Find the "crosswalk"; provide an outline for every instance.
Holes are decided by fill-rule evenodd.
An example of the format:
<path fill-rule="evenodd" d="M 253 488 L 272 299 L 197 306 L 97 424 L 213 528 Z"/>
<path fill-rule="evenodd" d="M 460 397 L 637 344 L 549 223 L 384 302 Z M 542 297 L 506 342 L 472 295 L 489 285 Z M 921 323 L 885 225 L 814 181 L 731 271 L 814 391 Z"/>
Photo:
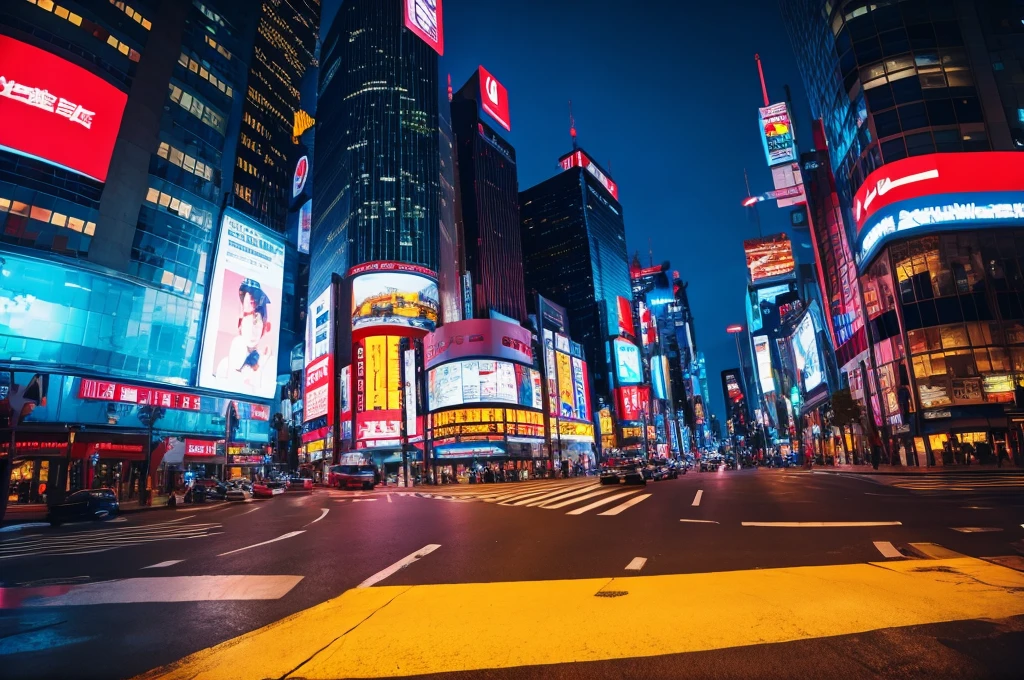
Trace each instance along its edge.
<path fill-rule="evenodd" d="M 644 493 L 646 487 L 601 485 L 594 477 L 478 485 L 462 488 L 445 488 L 440 492 L 425 491 L 400 494 L 458 502 L 486 502 L 508 507 L 538 508 L 563 511 L 566 515 L 575 516 L 591 513 L 601 516 L 616 516 L 638 505 L 651 497 L 652 493 Z"/>
<path fill-rule="evenodd" d="M 979 491 L 998 490 L 1024 490 L 1024 475 L 992 472 L 993 473 L 940 473 L 925 475 L 920 474 L 901 476 L 878 475 L 878 480 L 888 485 L 917 492 Z"/>
<path fill-rule="evenodd" d="M 102 552 L 122 547 L 166 540 L 180 540 L 206 537 L 220 533 L 221 523 L 183 523 L 181 519 L 139 526 L 121 525 L 116 528 L 77 531 L 73 533 L 64 532 L 27 535 L 0 542 L 0 561 L 21 557 L 45 555 L 75 555 Z"/>

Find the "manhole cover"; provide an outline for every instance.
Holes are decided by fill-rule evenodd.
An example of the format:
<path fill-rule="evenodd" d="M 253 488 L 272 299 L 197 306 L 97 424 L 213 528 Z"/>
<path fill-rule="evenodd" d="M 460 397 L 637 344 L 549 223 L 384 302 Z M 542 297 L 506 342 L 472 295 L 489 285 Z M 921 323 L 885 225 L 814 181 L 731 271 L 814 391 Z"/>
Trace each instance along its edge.
<path fill-rule="evenodd" d="M 628 591 L 600 591 L 595 594 L 596 597 L 605 597 L 610 598 L 619 597 L 623 596 L 628 595 Z"/>

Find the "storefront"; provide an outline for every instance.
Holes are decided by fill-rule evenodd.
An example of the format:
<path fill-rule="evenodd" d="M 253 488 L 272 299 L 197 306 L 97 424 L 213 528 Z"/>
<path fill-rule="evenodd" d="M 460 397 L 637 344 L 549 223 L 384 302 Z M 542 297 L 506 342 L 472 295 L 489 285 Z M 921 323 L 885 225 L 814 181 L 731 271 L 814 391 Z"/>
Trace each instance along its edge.
<path fill-rule="evenodd" d="M 520 479 L 547 473 L 548 465 L 545 443 L 544 415 L 538 411 L 514 408 L 483 407 L 479 408 L 459 408 L 436 412 L 428 416 L 427 437 L 435 479 L 443 481 L 447 477 L 466 477 L 471 472 L 480 472 L 489 468 L 493 471 L 501 471 L 506 478 L 510 473 Z"/>

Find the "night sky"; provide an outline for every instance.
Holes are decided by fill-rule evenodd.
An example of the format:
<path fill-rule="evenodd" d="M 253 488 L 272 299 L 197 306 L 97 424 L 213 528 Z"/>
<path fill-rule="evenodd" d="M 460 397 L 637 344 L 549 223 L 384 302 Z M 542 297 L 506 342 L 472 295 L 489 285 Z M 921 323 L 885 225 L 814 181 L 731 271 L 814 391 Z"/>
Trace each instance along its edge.
<path fill-rule="evenodd" d="M 755 194 L 773 188 L 758 134 L 757 107 L 763 105 L 753 53 L 762 55 L 771 101 L 783 100 L 785 83 L 791 86 L 800 150 L 810 149 L 809 112 L 796 65 L 775 1 L 691 2 L 643 0 L 631 3 L 608 0 L 444 0 L 445 53 L 441 60 L 442 79 L 449 72 L 456 91 L 481 63 L 508 88 L 512 131 L 504 136 L 516 148 L 521 190 L 556 174 L 558 157 L 571 148 L 567 102 L 571 99 L 580 143 L 618 182 L 630 256 L 637 250 L 646 266 L 650 241 L 655 264 L 668 259 L 689 285 L 699 350 L 706 354 L 712 412 L 725 420 L 720 371 L 738 365 L 734 342 L 723 330 L 730 323 L 745 323 L 743 300 L 747 276 L 741 241 L 759 235 L 751 213 L 739 205 L 745 194 L 743 172 L 746 167 Z M 764 234 L 787 230 L 788 212 L 765 202 L 759 210 Z M 324 34 L 341 0 L 324 0 L 323 30 Z M 811 262 L 810 246 L 794 245 L 798 261 Z"/>

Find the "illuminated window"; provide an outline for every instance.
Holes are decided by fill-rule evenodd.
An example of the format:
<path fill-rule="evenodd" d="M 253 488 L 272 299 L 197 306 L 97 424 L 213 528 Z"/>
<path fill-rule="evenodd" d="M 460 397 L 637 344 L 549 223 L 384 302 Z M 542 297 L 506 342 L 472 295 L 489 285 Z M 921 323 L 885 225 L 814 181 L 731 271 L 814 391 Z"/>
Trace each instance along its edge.
<path fill-rule="evenodd" d="M 45 222 L 49 222 L 51 215 L 51 211 L 37 206 L 31 206 L 30 211 L 30 217 L 33 219 Z"/>
<path fill-rule="evenodd" d="M 67 225 L 67 216 L 60 213 L 55 212 L 51 215 L 50 223 L 54 225 L 63 227 Z"/>
<path fill-rule="evenodd" d="M 112 35 L 107 29 L 88 20 L 84 20 L 81 16 L 50 0 L 27 0 L 32 4 L 46 11 L 51 12 L 76 26 L 83 27 L 91 36 L 104 41 L 109 45 L 128 57 L 135 62 L 139 62 L 140 54 Z M 119 3 L 111 2 L 116 5 Z"/>

